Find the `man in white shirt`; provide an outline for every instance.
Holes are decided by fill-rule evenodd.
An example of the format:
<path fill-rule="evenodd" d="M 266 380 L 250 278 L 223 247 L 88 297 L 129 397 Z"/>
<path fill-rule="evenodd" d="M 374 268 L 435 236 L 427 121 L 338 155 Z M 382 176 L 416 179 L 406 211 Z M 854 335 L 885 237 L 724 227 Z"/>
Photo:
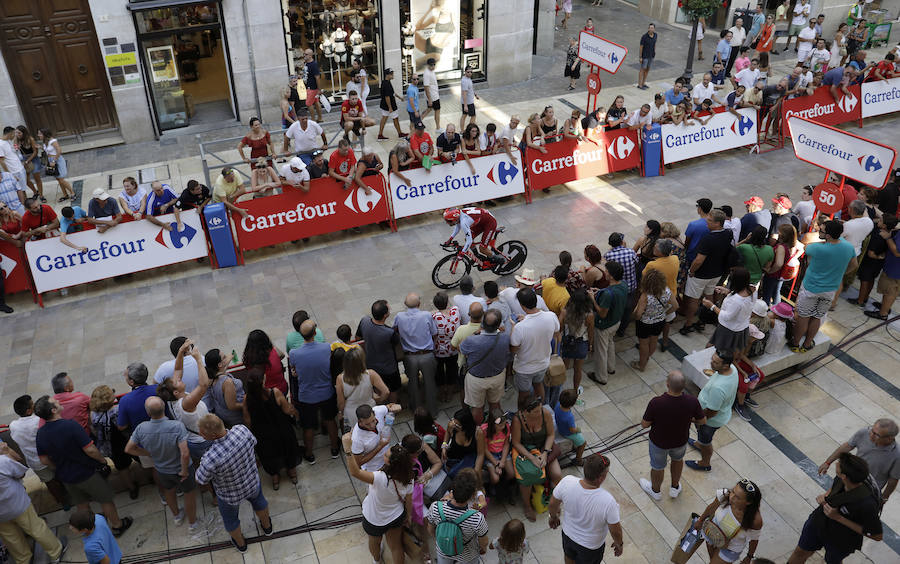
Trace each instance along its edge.
<path fill-rule="evenodd" d="M 306 169 L 306 164 L 298 157 L 293 157 L 290 161 L 282 166 L 279 173 L 282 183 L 287 184 L 300 189 L 305 192 L 309 192 L 310 186 L 310 177 L 309 173 Z"/>
<path fill-rule="evenodd" d="M 664 96 L 660 93 L 654 94 L 654 102 L 651 106 L 651 119 L 652 123 L 665 123 L 671 120 L 667 105 Z"/>
<path fill-rule="evenodd" d="M 374 407 L 364 404 L 356 408 L 356 413 L 358 420 L 351 431 L 351 452 L 361 469 L 372 472 L 379 470 L 384 466 L 384 454 L 388 450 L 390 442 L 390 429 L 385 429 L 386 425 L 385 421 L 388 413 L 396 413 L 400 411 L 400 406 L 396 404 L 379 405 Z"/>
<path fill-rule="evenodd" d="M 811 185 L 805 185 L 801 191 L 801 201 L 794 205 L 793 210 L 799 217 L 801 224 L 801 231 L 805 233 L 808 229 L 810 223 L 816 206 L 812 198 L 814 187 Z"/>
<path fill-rule="evenodd" d="M 513 152 L 516 146 L 515 134 L 520 121 L 518 115 L 512 115 L 508 126 L 502 130 L 499 136 L 499 140 L 500 146 L 510 159 L 513 165 L 517 165 L 517 160 Z"/>
<path fill-rule="evenodd" d="M 537 297 L 532 288 L 520 288 L 515 296 L 526 315 L 514 326 L 510 341 L 511 351 L 514 356 L 513 367 L 520 402 L 533 392 L 535 396 L 544 398 L 543 380 L 550 363 L 552 339 L 559 339 L 560 326 L 558 318 L 555 314 L 537 309 Z"/>
<path fill-rule="evenodd" d="M 874 228 L 874 222 L 868 216 L 865 202 L 861 200 L 853 200 L 848 206 L 849 218 L 843 222 L 843 239 L 852 244 L 857 258 L 857 264 L 861 261 L 862 245 L 865 240 L 872 232 Z M 856 267 L 844 274 L 840 288 L 835 293 L 832 303 L 832 307 L 836 306 L 842 292 L 851 285 L 856 276 Z"/>
<path fill-rule="evenodd" d="M 469 323 L 469 308 L 473 302 L 477 302 L 486 307 L 486 302 L 484 298 L 480 297 L 474 295 L 474 281 L 470 276 L 466 275 L 460 279 L 459 287 L 462 294 L 457 295 L 452 298 L 452 302 L 459 310 L 461 325 Z"/>
<path fill-rule="evenodd" d="M 800 30 L 797 39 L 797 56 L 798 64 L 807 61 L 814 47 L 816 40 L 816 34 L 815 29 L 816 19 L 810 19 L 807 26 Z"/>
<path fill-rule="evenodd" d="M 516 297 L 518 289 L 525 287 L 533 287 L 537 282 L 534 269 L 528 268 L 524 268 L 521 274 L 515 276 L 516 286 L 502 289 L 499 294 L 499 299 L 505 303 L 508 307 L 514 322 L 517 322 L 525 316 L 525 312 Z M 537 309 L 544 311 L 549 311 L 549 309 L 541 296 L 536 295 L 537 301 Z"/>
<path fill-rule="evenodd" d="M 199 382 L 198 366 L 194 358 L 190 354 L 184 355 L 182 380 L 185 385 L 185 391 L 189 393 L 198 386 Z M 174 374 L 175 358 L 162 363 L 158 368 L 154 376 L 154 381 L 158 384 L 163 383 L 166 379 L 171 378 Z M 187 338 L 182 335 L 173 339 L 170 343 L 170 351 L 174 357 L 177 357 Z"/>
<path fill-rule="evenodd" d="M 616 557 L 621 556 L 623 551 L 623 531 L 620 521 L 619 505 L 610 493 L 600 486 L 608 476 L 609 460 L 603 455 L 595 454 L 586 458 L 583 470 L 585 477 L 581 479 L 573 475 L 565 476 L 554 489 L 550 499 L 549 510 L 549 526 L 556 530 L 562 523 L 562 546 L 566 562 L 603 562 L 607 533 L 613 537 L 612 549 Z M 560 520 L 560 513 L 563 506 L 566 508 Z"/>
<path fill-rule="evenodd" d="M 18 187 L 18 194 L 20 201 L 24 203 L 25 197 L 25 191 L 27 187 L 27 175 L 23 164 L 13 146 L 16 133 L 16 129 L 7 125 L 3 130 L 3 135 L 0 141 L 0 163 L 15 177 Z"/>
<path fill-rule="evenodd" d="M 651 108 L 649 104 L 643 104 L 639 110 L 635 110 L 629 117 L 626 123 L 630 130 L 637 130 L 644 126 L 649 131 L 652 122 L 652 118 L 650 114 Z"/>
<path fill-rule="evenodd" d="M 749 67 L 743 69 L 734 76 L 731 80 L 733 86 L 735 89 L 739 85 L 743 85 L 746 91 L 753 88 L 760 76 L 760 72 L 758 68 L 759 62 L 757 58 L 751 60 Z"/>
<path fill-rule="evenodd" d="M 62 483 L 54 479 L 55 475 L 54 469 L 42 463 L 36 449 L 36 438 L 41 419 L 33 411 L 33 401 L 30 395 L 23 395 L 14 400 L 13 409 L 20 418 L 9 422 L 9 432 L 12 439 L 18 446 L 24 456 L 25 462 L 45 485 L 59 504 L 67 504 L 67 495 Z"/>
<path fill-rule="evenodd" d="M 363 109 L 362 115 L 368 116 L 366 101 L 370 92 L 370 88 L 367 82 L 364 82 L 365 75 L 365 71 L 361 69 L 359 70 L 352 70 L 350 74 L 351 79 L 347 84 L 346 91 L 348 100 L 352 91 L 356 93 L 362 105 Z"/>
<path fill-rule="evenodd" d="M 289 127 L 284 136 L 283 148 L 283 152 L 288 153 L 291 140 L 293 140 L 294 146 L 294 151 L 307 167 L 312 162 L 313 158 L 312 153 L 317 150 L 328 150 L 328 141 L 321 126 L 314 121 L 309 119 L 308 115 L 304 112 L 299 115 L 297 120 Z"/>
<path fill-rule="evenodd" d="M 710 73 L 705 73 L 702 78 L 701 82 L 694 86 L 691 92 L 691 97 L 695 108 L 699 108 L 701 104 L 704 100 L 709 99 L 720 105 L 724 103 L 715 94 L 716 87 L 711 81 L 712 78 Z"/>
<path fill-rule="evenodd" d="M 437 79 L 434 71 L 436 66 L 436 60 L 433 58 L 429 58 L 426 63 L 427 66 L 423 73 L 423 86 L 425 91 L 427 103 L 427 108 L 421 116 L 423 120 L 427 116 L 429 112 L 434 112 L 435 129 L 440 131 L 440 109 L 441 109 Z"/>
<path fill-rule="evenodd" d="M 806 25 L 810 15 L 810 7 L 809 0 L 800 0 L 795 5 L 793 11 L 793 17 L 787 33 L 788 37 L 785 47 L 785 51 L 789 50 L 791 39 L 792 37 L 796 37 Z M 797 51 L 797 46 L 795 46 L 795 51 Z M 799 39 L 797 44 L 799 47 Z"/>
<path fill-rule="evenodd" d="M 747 33 L 745 28 L 743 28 L 743 18 L 736 18 L 734 26 L 730 27 L 728 31 L 732 32 L 732 37 L 730 41 L 731 50 L 728 61 L 726 65 L 726 76 L 730 76 L 733 66 L 741 47 L 745 41 Z"/>
<path fill-rule="evenodd" d="M 472 68 L 467 66 L 464 71 L 460 84 L 460 96 L 462 113 L 459 126 L 459 131 L 464 133 L 465 127 L 465 122 L 467 115 L 470 123 L 475 123 L 475 100 L 480 99 L 475 92 L 472 80 Z"/>

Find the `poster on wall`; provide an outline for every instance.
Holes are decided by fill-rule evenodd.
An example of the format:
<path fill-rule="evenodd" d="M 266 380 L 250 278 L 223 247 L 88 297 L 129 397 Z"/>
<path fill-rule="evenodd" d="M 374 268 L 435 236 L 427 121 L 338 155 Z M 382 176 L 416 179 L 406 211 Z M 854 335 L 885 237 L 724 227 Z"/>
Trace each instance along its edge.
<path fill-rule="evenodd" d="M 141 82 L 140 75 L 138 71 L 136 55 L 133 51 L 129 53 L 117 53 L 105 55 L 105 61 L 111 78 L 112 86 L 118 86 L 128 84 L 137 84 Z"/>
<path fill-rule="evenodd" d="M 155 83 L 165 82 L 179 79 L 178 72 L 175 63 L 174 52 L 172 46 L 162 46 L 158 47 L 147 47 L 147 57 L 150 65 L 151 75 Z"/>
<path fill-rule="evenodd" d="M 416 72 L 422 72 L 425 68 L 427 59 L 432 58 L 436 60 L 435 73 L 456 69 L 459 56 L 460 32 L 459 22 L 460 6 L 460 0 L 412 0 L 410 16 L 414 29 L 414 64 Z"/>

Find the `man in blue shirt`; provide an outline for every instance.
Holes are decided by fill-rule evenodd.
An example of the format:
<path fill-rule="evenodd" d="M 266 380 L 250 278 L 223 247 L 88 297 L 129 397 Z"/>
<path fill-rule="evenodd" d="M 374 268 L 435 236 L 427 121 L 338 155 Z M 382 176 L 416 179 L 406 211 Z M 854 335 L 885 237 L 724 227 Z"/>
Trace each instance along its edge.
<path fill-rule="evenodd" d="M 103 515 L 96 515 L 89 509 L 77 509 L 70 517 L 69 522 L 70 528 L 82 535 L 84 552 L 90 564 L 120 564 L 123 555 Z"/>
<path fill-rule="evenodd" d="M 843 233 L 843 224 L 836 219 L 825 222 L 820 237 L 824 232 L 824 242 L 812 243 L 806 246 L 805 255 L 809 261 L 797 299 L 795 322 L 791 347 L 792 352 L 806 353 L 815 346 L 814 339 L 821 325 L 821 320 L 828 312 L 834 298 L 835 293 L 840 287 L 845 272 L 854 271 L 857 267 L 856 253 L 853 245 L 841 237 Z"/>
<path fill-rule="evenodd" d="M 683 101 L 688 91 L 684 83 L 684 79 L 680 77 L 676 79 L 673 87 L 665 92 L 665 99 L 668 106 L 668 111 L 671 113 L 677 105 Z"/>
<path fill-rule="evenodd" d="M 319 428 L 319 414 L 321 413 L 322 421 L 329 434 L 332 458 L 339 457 L 337 429 L 335 419 L 338 410 L 335 386 L 332 384 L 330 367 L 331 351 L 329 344 L 316 342 L 316 323 L 309 319 L 301 323 L 300 332 L 304 340 L 303 345 L 290 351 L 289 356 L 289 368 L 295 372 L 298 382 L 297 402 L 299 405 L 300 423 L 303 429 L 305 449 L 305 460 L 310 464 L 315 464 L 316 460 L 313 452 L 315 431 Z"/>
<path fill-rule="evenodd" d="M 419 110 L 419 91 L 418 86 L 419 79 L 417 75 L 413 74 L 410 78 L 410 83 L 407 88 L 406 95 L 407 109 L 411 124 L 418 122 L 421 118 Z"/>
<path fill-rule="evenodd" d="M 701 238 L 709 231 L 707 224 L 707 217 L 712 207 L 712 201 L 707 198 L 701 198 L 696 201 L 696 210 L 699 218 L 690 222 L 687 227 L 684 233 L 685 239 L 686 259 L 688 266 L 692 263 L 697 254 L 696 250 Z"/>
<path fill-rule="evenodd" d="M 92 197 L 89 203 L 88 215 L 92 224 L 96 226 L 98 233 L 103 233 L 120 222 L 122 217 L 117 203 L 103 188 L 98 188 L 93 191 Z"/>
<path fill-rule="evenodd" d="M 637 87 L 643 90 L 649 88 L 645 83 L 646 79 L 655 56 L 655 48 L 657 36 L 655 32 L 655 25 L 651 23 L 648 27 L 648 31 L 640 38 L 640 51 L 639 55 L 640 63 L 639 77 Z"/>
<path fill-rule="evenodd" d="M 761 225 L 770 231 L 772 217 L 771 212 L 765 208 L 765 204 L 761 197 L 757 196 L 753 196 L 744 202 L 747 212 L 740 220 L 741 224 L 739 240 L 742 240 L 748 236 L 757 225 Z"/>
<path fill-rule="evenodd" d="M 404 302 L 408 310 L 397 313 L 394 323 L 395 329 L 399 335 L 401 345 L 405 353 L 403 362 L 409 385 L 410 407 L 413 411 L 419 403 L 418 377 L 421 372 L 424 383 L 426 405 L 430 413 L 437 413 L 437 390 L 435 384 L 437 361 L 434 355 L 434 339 L 437 334 L 437 325 L 431 314 L 419 309 L 421 299 L 416 293 L 409 293 Z"/>
<path fill-rule="evenodd" d="M 121 397 L 119 401 L 117 425 L 119 429 L 129 434 L 141 423 L 150 419 L 145 408 L 145 402 L 147 398 L 156 396 L 156 382 L 148 385 L 149 371 L 143 363 L 136 362 L 128 365 L 125 372 L 125 381 L 132 391 Z M 142 468 L 152 469 L 152 476 L 162 497 L 163 493 L 159 476 L 153 465 L 152 459 L 148 456 L 138 456 Z M 132 499 L 136 499 L 137 495 L 136 490 L 132 495 Z"/>
<path fill-rule="evenodd" d="M 472 414 L 477 424 L 481 424 L 483 417 L 485 400 L 489 405 L 491 410 L 500 408 L 500 402 L 504 391 L 505 377 L 505 370 L 510 357 L 510 333 L 498 331 L 503 321 L 501 313 L 495 309 L 489 309 L 483 317 L 481 333 L 469 336 L 460 343 L 460 352 L 466 356 L 468 369 L 464 376 L 465 404 L 471 408 Z"/>
<path fill-rule="evenodd" d="M 755 40 L 761 31 L 761 27 L 765 21 L 766 17 L 764 13 L 762 4 L 757 4 L 756 9 L 751 21 L 751 25 L 747 35 L 747 43 L 750 44 Z"/>
<path fill-rule="evenodd" d="M 177 224 L 178 230 L 182 232 L 183 228 L 180 217 L 180 209 L 175 205 L 178 200 L 178 196 L 174 192 L 169 185 L 154 181 L 151 185 L 151 191 L 147 196 L 146 213 L 145 218 L 151 222 L 159 226 L 168 231 L 172 231 L 172 225 L 162 222 L 155 217 L 174 212 Z"/>
<path fill-rule="evenodd" d="M 67 206 L 61 209 L 59 223 L 60 221 L 60 242 L 82 253 L 87 252 L 88 248 L 74 244 L 67 238 L 67 234 L 77 233 L 83 230 L 83 225 L 88 222 L 88 214 L 79 206 Z"/>

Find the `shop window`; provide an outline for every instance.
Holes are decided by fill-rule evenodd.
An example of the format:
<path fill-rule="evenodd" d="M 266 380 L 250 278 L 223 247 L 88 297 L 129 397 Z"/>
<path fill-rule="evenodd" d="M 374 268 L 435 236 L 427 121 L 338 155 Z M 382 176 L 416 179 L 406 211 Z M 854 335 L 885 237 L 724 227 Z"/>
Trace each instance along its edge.
<path fill-rule="evenodd" d="M 485 79 L 485 67 L 486 39 L 485 28 L 487 4 L 486 0 L 400 0 L 402 28 L 402 78 L 406 84 L 413 73 L 422 74 L 429 58 L 434 58 L 436 62 L 435 71 L 439 82 L 454 82 L 460 80 L 464 67 L 469 66 L 473 69 L 473 78 Z"/>
<path fill-rule="evenodd" d="M 220 23 L 218 7 L 217 3 L 203 3 L 197 4 L 167 7 L 136 12 L 135 16 L 138 32 L 142 34 L 211 25 Z"/>
<path fill-rule="evenodd" d="M 377 97 L 379 93 L 379 81 L 382 65 L 380 43 L 380 23 L 377 3 L 369 0 L 281 0 L 284 17 L 284 27 L 289 71 L 303 77 L 305 69 L 303 54 L 306 49 L 312 49 L 320 67 L 319 88 L 334 101 L 340 101 L 346 96 L 355 60 L 365 72 L 369 97 Z"/>

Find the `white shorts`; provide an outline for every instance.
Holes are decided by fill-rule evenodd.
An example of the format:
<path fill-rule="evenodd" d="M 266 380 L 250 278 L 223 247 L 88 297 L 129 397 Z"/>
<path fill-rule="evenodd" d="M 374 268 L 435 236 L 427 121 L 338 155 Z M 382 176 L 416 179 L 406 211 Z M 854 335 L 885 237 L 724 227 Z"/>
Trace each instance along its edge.
<path fill-rule="evenodd" d="M 17 191 L 27 191 L 27 174 L 25 170 L 15 172 L 11 173 L 17 181 L 18 186 Z"/>
<path fill-rule="evenodd" d="M 392 110 L 394 111 L 389 110 L 381 109 L 381 116 L 383 117 L 387 117 L 391 119 L 398 119 L 399 115 L 399 110 Z"/>
<path fill-rule="evenodd" d="M 684 292 L 685 296 L 696 299 L 699 299 L 704 296 L 713 296 L 715 288 L 720 277 L 708 279 L 702 279 L 689 275 L 687 279 Z"/>

